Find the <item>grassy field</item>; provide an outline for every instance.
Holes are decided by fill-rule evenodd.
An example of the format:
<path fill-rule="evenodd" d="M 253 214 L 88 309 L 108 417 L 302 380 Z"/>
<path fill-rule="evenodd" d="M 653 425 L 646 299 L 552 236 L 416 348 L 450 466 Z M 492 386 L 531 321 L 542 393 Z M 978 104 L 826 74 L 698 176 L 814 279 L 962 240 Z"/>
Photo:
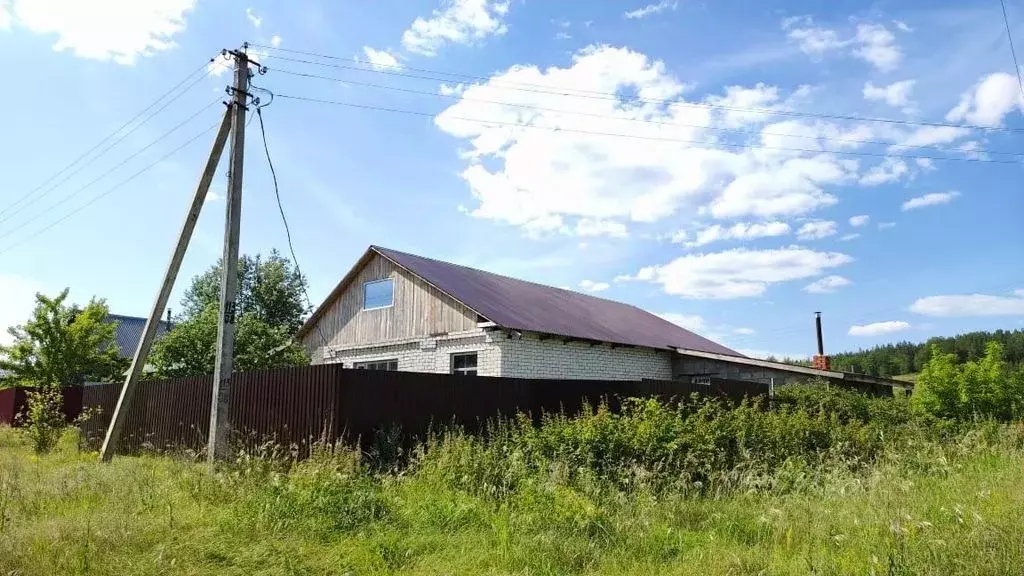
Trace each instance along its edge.
<path fill-rule="evenodd" d="M 938 442 L 927 440 L 885 443 L 870 464 L 824 459 L 813 465 L 790 457 L 763 468 L 754 456 L 701 481 L 664 485 L 644 480 L 656 475 L 635 458 L 614 481 L 573 467 L 571 454 L 528 466 L 524 454 L 459 436 L 437 443 L 400 471 L 369 471 L 354 451 L 337 450 L 288 467 L 271 459 L 245 458 L 213 475 L 196 463 L 161 456 L 121 457 L 103 466 L 92 453 L 80 453 L 70 432 L 55 453 L 37 457 L 14 430 L 0 430 L 0 575 L 83 574 L 623 574 L 1021 574 L 1024 559 L 1024 425 L 991 425 Z M 570 422 L 551 426 L 550 435 L 574 443 L 567 430 L 583 437 L 596 432 L 604 445 L 616 445 L 607 430 L 626 430 L 621 422 L 605 417 L 582 428 Z M 629 423 L 629 432 L 649 443 L 656 414 Z"/>

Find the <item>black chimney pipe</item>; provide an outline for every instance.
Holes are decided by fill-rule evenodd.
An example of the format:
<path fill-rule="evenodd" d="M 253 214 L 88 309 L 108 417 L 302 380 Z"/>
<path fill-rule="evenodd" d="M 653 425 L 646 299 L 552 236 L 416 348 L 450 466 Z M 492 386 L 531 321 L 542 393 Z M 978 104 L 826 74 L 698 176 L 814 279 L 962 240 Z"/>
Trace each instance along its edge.
<path fill-rule="evenodd" d="M 824 355 L 823 342 L 822 329 L 821 316 L 821 312 L 815 312 L 816 316 L 816 322 L 817 349 L 819 357 Z"/>

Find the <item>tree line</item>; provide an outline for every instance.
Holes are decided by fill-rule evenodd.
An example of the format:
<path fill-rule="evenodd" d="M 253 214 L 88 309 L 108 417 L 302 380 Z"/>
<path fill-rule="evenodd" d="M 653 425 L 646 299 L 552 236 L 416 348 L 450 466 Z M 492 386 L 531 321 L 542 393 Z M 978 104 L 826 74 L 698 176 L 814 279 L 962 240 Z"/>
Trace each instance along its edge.
<path fill-rule="evenodd" d="M 831 355 L 831 364 L 833 369 L 887 377 L 920 372 L 932 358 L 936 352 L 954 355 L 958 363 L 965 363 L 982 359 L 986 354 L 986 347 L 989 342 L 998 343 L 1002 348 L 1004 361 L 1012 365 L 1024 364 L 1024 330 L 996 330 L 971 332 L 949 337 L 933 337 L 922 343 L 902 342 L 877 346 L 873 348 Z"/>

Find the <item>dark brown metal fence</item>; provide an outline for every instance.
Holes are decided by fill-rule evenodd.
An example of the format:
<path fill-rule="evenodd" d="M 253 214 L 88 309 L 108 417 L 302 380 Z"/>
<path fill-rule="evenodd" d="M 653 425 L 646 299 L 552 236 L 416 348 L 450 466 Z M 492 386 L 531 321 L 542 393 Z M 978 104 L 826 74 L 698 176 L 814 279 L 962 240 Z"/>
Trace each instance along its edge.
<path fill-rule="evenodd" d="M 615 411 L 624 397 L 681 398 L 695 393 L 733 398 L 767 394 L 768 386 L 756 383 L 715 379 L 708 385 L 656 380 L 624 381 L 526 379 L 344 369 L 332 364 L 233 374 L 230 421 L 238 443 L 250 447 L 269 441 L 304 451 L 312 441 L 342 438 L 367 442 L 379 431 L 398 429 L 406 436 L 418 436 L 444 425 L 457 424 L 473 432 L 490 418 L 522 412 L 538 416 L 545 412 L 577 413 L 585 403 L 595 405 L 605 399 Z M 120 447 L 121 453 L 136 453 L 142 450 L 202 450 L 207 438 L 213 377 L 143 382 L 129 411 Z M 99 409 L 99 415 L 85 423 L 84 432 L 94 442 L 101 441 L 121 388 L 118 384 L 85 387 L 82 397 L 83 408 Z"/>

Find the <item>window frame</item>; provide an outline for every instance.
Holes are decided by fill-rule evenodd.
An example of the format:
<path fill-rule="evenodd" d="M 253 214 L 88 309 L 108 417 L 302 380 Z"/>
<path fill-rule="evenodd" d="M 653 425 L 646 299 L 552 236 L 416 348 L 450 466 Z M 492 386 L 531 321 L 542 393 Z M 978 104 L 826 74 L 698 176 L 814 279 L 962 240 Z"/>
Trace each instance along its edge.
<path fill-rule="evenodd" d="M 450 374 L 466 376 L 479 376 L 479 351 L 470 351 L 468 352 L 464 352 L 452 353 L 450 356 Z M 467 358 L 471 356 L 474 360 L 472 367 L 456 367 L 456 358 Z"/>
<path fill-rule="evenodd" d="M 398 371 L 398 358 L 386 358 L 384 359 L 372 360 L 357 362 L 353 362 L 352 369 L 361 370 L 394 371 Z M 394 365 L 394 370 L 389 366 Z M 383 369 L 378 366 L 384 365 Z"/>
<path fill-rule="evenodd" d="M 378 310 L 389 308 L 394 306 L 395 301 L 394 284 L 394 278 L 389 277 L 376 280 L 367 281 L 362 284 L 363 299 L 362 308 L 363 311 Z M 389 304 L 381 306 L 367 307 L 367 288 L 372 284 L 390 283 L 391 287 L 391 296 Z"/>

